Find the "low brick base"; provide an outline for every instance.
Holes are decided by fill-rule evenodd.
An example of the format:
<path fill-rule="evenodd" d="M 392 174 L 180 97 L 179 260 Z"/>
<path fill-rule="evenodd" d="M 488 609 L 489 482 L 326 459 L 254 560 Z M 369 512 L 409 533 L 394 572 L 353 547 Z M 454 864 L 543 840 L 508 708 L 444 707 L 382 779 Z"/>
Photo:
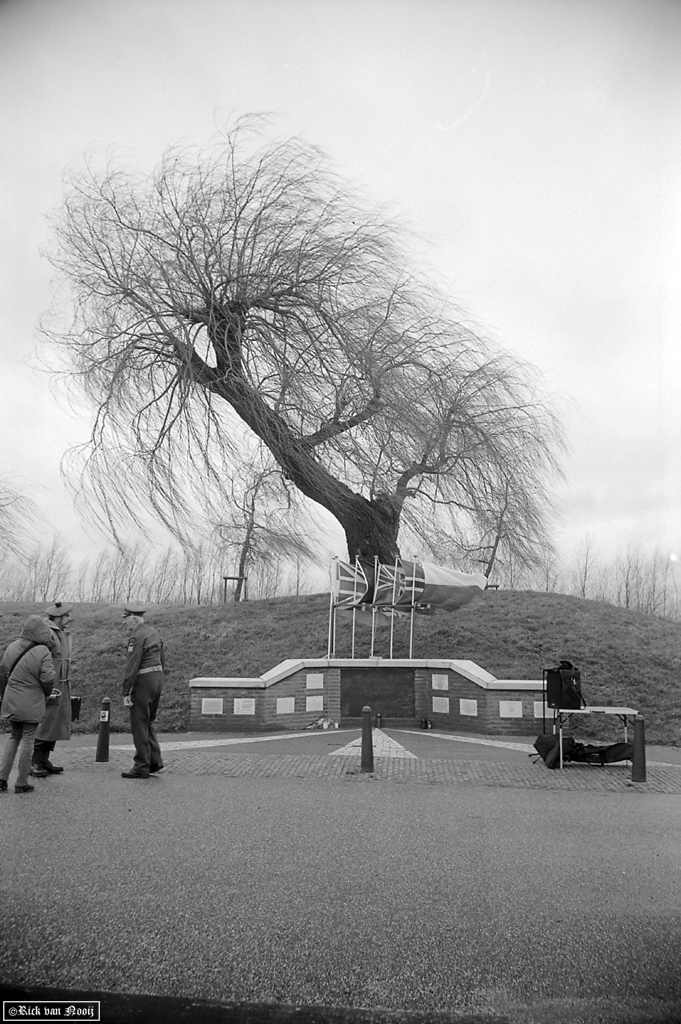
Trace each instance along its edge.
<path fill-rule="evenodd" d="M 372 712 L 372 724 L 376 725 L 380 713 L 382 728 L 419 727 L 425 717 L 435 729 L 480 735 L 537 735 L 543 728 L 542 709 L 546 712 L 547 724 L 552 715 L 542 706 L 542 681 L 500 681 L 474 666 L 466 677 L 470 662 L 455 663 L 463 667 L 459 672 L 449 663 L 359 661 L 310 659 L 304 662 L 285 663 L 259 680 L 217 679 L 191 680 L 191 711 L 190 728 L 195 731 L 303 731 L 323 717 L 344 726 L 360 726 L 361 717 L 341 718 L 341 696 L 344 672 L 351 673 L 354 694 L 363 668 L 367 668 L 367 702 Z M 377 699 L 376 676 L 384 669 L 387 677 L 396 673 L 398 664 L 403 691 L 406 677 L 413 691 L 413 718 L 391 713 L 389 690 Z"/>

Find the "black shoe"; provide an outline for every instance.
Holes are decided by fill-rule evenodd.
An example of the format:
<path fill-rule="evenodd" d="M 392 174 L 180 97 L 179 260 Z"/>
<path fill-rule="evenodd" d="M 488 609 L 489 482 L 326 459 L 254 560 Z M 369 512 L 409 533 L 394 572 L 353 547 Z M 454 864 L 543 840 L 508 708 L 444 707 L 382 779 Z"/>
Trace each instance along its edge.
<path fill-rule="evenodd" d="M 133 770 L 121 772 L 122 778 L 141 779 L 145 779 L 149 778 L 149 773 L 142 773 L 137 771 L 133 769 Z"/>
<path fill-rule="evenodd" d="M 8 789 L 8 784 L 6 780 L 4 780 L 0 779 L 0 791 L 7 791 Z"/>
<path fill-rule="evenodd" d="M 35 787 L 27 784 L 23 786 L 19 785 L 15 785 L 15 794 L 25 793 L 29 793 L 34 791 Z"/>
<path fill-rule="evenodd" d="M 150 774 L 158 774 L 166 770 L 164 765 L 151 765 L 150 768 Z"/>
<path fill-rule="evenodd" d="M 55 766 L 49 761 L 43 761 L 42 766 L 45 770 L 47 774 L 59 774 L 64 772 L 64 768 L 60 766 Z"/>
<path fill-rule="evenodd" d="M 30 774 L 37 778 L 43 778 L 47 777 L 48 773 L 47 769 L 40 764 L 33 764 L 31 768 Z"/>

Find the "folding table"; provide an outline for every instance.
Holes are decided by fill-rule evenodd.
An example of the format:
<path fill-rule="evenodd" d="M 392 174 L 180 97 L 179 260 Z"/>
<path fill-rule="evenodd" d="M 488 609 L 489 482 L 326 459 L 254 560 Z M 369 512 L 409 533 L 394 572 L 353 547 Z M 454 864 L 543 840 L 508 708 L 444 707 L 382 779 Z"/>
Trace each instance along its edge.
<path fill-rule="evenodd" d="M 626 707 L 594 706 L 578 709 L 553 709 L 554 715 L 553 733 L 557 722 L 559 731 L 559 758 L 561 771 L 563 766 L 563 738 L 562 734 L 563 726 L 569 719 L 573 715 L 603 714 L 617 716 L 624 724 L 624 742 L 628 742 L 628 719 L 639 714 L 637 710 Z"/>

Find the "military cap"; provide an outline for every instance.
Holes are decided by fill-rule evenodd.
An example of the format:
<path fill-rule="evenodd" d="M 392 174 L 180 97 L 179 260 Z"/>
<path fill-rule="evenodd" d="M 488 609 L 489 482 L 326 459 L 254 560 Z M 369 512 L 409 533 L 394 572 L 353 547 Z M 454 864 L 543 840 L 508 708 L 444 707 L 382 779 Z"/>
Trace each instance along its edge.
<path fill-rule="evenodd" d="M 57 618 L 63 616 L 72 612 L 74 608 L 70 605 L 59 601 L 48 607 L 45 613 L 49 618 Z"/>
<path fill-rule="evenodd" d="M 123 611 L 123 616 L 126 617 L 130 615 L 144 615 L 146 611 L 146 606 L 138 602 L 132 602 L 125 605 Z"/>

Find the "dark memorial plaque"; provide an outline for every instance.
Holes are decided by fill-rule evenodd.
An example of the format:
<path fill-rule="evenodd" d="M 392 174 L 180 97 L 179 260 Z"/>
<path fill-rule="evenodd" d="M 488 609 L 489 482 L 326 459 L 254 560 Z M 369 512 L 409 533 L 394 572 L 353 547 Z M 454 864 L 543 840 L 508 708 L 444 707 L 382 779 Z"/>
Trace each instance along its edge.
<path fill-rule="evenodd" d="M 341 673 L 341 719 L 353 718 L 362 719 L 362 708 L 366 705 L 370 706 L 373 715 L 377 714 L 394 719 L 410 719 L 415 718 L 414 669 L 385 668 L 343 669 Z"/>

